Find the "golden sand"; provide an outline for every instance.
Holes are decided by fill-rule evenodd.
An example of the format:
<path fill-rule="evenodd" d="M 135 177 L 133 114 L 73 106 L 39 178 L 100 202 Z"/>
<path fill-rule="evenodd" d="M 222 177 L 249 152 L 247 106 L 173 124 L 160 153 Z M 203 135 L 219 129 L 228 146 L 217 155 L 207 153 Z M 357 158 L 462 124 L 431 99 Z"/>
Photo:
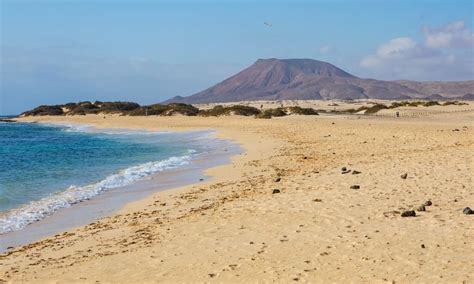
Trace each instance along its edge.
<path fill-rule="evenodd" d="M 160 193 L 141 201 L 129 204 L 115 215 L 86 226 L 16 249 L 0 258 L 0 278 L 6 281 L 129 283 L 152 282 L 321 282 L 415 282 L 472 283 L 474 279 L 474 215 L 463 215 L 462 210 L 466 206 L 474 207 L 473 172 L 474 156 L 473 111 L 409 118 L 340 116 L 292 116 L 267 120 L 242 117 L 203 118 L 199 117 L 138 117 L 98 116 L 29 118 L 23 120 L 78 122 L 108 128 L 112 127 L 163 130 L 216 129 L 219 136 L 235 140 L 244 147 L 246 153 L 233 157 L 231 164 L 208 170 L 213 177 L 210 181 Z M 413 218 L 401 218 L 400 212 L 417 207 L 429 199 L 433 204 Z M 341 174 L 341 167 L 361 172 L 357 174 Z M 351 189 L 351 185 L 359 185 L 361 189 Z M 280 193 L 272 194 L 273 189 L 279 189 Z M 406 180 L 399 177 L 407 172 Z"/>

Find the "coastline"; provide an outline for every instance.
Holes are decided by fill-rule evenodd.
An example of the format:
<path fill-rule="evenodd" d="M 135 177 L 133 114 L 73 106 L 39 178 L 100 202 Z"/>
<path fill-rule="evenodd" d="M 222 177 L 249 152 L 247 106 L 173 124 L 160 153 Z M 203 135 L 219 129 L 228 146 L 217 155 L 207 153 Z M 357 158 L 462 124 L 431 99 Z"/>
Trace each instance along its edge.
<path fill-rule="evenodd" d="M 229 163 L 230 156 L 240 154 L 238 146 L 220 138 L 218 142 L 211 137 L 215 135 L 210 132 L 201 133 L 198 139 L 209 139 L 209 143 L 214 143 L 211 151 L 193 156 L 188 164 L 175 168 L 166 169 L 143 179 L 136 181 L 132 184 L 118 187 L 104 191 L 90 199 L 77 203 L 70 207 L 62 208 L 45 218 L 30 224 L 21 229 L 0 235 L 0 254 L 12 248 L 22 245 L 26 245 L 68 230 L 73 230 L 106 217 L 116 214 L 129 203 L 143 199 L 161 191 L 182 187 L 211 177 L 204 175 L 204 171 L 210 168 Z M 90 128 L 89 125 L 77 125 L 82 128 Z M 48 124 L 60 125 L 64 124 L 55 122 Z M 90 129 L 91 132 L 100 132 L 95 129 Z"/>
<path fill-rule="evenodd" d="M 0 257 L 0 278 L 11 282 L 22 281 L 142 282 L 150 279 L 166 282 L 222 282 L 275 281 L 332 282 L 337 281 L 372 282 L 399 281 L 453 282 L 472 281 L 474 253 L 468 248 L 473 231 L 471 216 L 462 215 L 462 208 L 474 204 L 471 178 L 474 144 L 472 115 L 461 113 L 419 119 L 415 118 L 400 120 L 388 117 L 333 116 L 303 117 L 294 116 L 268 120 L 238 117 L 203 118 L 189 117 L 126 117 L 106 116 L 64 117 L 34 117 L 29 119 L 41 121 L 64 120 L 91 124 L 97 127 L 180 131 L 198 129 L 216 129 L 217 136 L 232 140 L 241 145 L 245 152 L 231 158 L 232 163 L 209 169 L 204 174 L 214 177 L 208 181 L 158 193 L 127 205 L 116 214 L 89 225 L 15 250 Z M 435 204 L 415 218 L 401 218 L 396 212 L 413 207 L 429 198 Z M 343 166 L 360 171 L 357 175 L 341 175 L 340 170 Z M 408 172 L 410 177 L 403 182 L 399 175 Z M 360 184 L 360 190 L 350 190 L 352 184 Z M 274 188 L 281 189 L 279 194 L 271 194 Z"/>

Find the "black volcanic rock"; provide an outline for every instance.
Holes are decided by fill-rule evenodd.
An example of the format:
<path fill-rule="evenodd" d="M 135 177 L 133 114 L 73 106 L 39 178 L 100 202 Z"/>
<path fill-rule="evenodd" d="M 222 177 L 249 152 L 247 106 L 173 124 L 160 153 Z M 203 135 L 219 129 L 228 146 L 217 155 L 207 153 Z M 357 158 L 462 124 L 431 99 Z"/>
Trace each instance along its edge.
<path fill-rule="evenodd" d="M 165 102 L 198 103 L 234 102 L 248 100 L 282 100 L 305 99 L 392 99 L 397 100 L 415 98 L 422 98 L 436 93 L 448 98 L 466 94 L 474 89 L 474 81 L 454 82 L 426 82 L 404 81 L 385 81 L 370 79 L 361 79 L 335 66 L 325 62 L 309 59 L 259 59 L 251 66 L 223 81 L 203 91 L 188 97 L 177 96 Z"/>

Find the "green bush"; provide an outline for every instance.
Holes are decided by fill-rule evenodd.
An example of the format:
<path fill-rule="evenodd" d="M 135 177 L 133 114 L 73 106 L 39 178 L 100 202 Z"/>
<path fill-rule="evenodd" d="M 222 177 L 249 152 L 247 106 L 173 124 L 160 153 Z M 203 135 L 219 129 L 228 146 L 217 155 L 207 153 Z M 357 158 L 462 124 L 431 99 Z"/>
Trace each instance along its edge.
<path fill-rule="evenodd" d="M 438 101 L 427 101 L 429 102 L 425 102 L 424 101 L 423 106 L 427 107 L 431 106 L 440 105 Z"/>
<path fill-rule="evenodd" d="M 447 101 L 441 104 L 444 106 L 453 105 L 468 105 L 467 103 L 456 101 Z"/>
<path fill-rule="evenodd" d="M 385 109 L 389 109 L 388 108 L 386 105 L 380 104 L 376 104 L 366 109 L 365 114 L 374 114 L 381 110 Z"/>
<path fill-rule="evenodd" d="M 318 112 L 312 108 L 302 108 L 298 106 L 287 107 L 288 112 L 292 114 L 305 115 L 318 115 Z"/>
<path fill-rule="evenodd" d="M 227 107 L 225 107 L 221 105 L 218 105 L 213 108 L 208 110 L 200 110 L 198 114 L 200 116 L 206 116 L 204 117 L 213 116 L 232 115 L 251 116 L 260 114 L 260 110 L 256 108 L 248 106 L 238 105 L 231 106 Z"/>
<path fill-rule="evenodd" d="M 143 106 L 135 109 L 125 114 L 133 116 L 158 115 L 165 116 L 171 116 L 177 114 L 188 116 L 194 116 L 198 114 L 199 110 L 195 107 L 191 105 L 179 103 L 172 103 L 174 104 L 163 105 L 159 104 L 155 104 L 147 106 Z"/>
<path fill-rule="evenodd" d="M 64 113 L 61 106 L 59 105 L 54 105 L 50 106 L 46 105 L 42 105 L 30 111 L 23 112 L 20 116 L 38 116 L 55 115 L 53 116 L 59 115 L 63 115 Z"/>
<path fill-rule="evenodd" d="M 263 112 L 256 116 L 256 118 L 260 118 L 267 119 L 274 117 L 279 117 L 286 116 L 287 114 L 285 111 L 285 109 L 280 107 L 281 108 L 269 109 L 263 111 Z"/>

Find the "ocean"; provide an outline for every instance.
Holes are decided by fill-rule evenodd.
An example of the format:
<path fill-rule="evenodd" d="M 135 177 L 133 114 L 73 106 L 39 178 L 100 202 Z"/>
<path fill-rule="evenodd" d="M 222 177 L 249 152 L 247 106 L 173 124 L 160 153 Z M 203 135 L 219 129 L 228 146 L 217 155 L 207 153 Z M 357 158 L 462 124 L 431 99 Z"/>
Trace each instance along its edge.
<path fill-rule="evenodd" d="M 0 122 L 0 234 L 21 230 L 30 224 L 48 217 L 60 210 L 91 199 L 107 191 L 114 190 L 119 191 L 121 187 L 149 178 L 155 174 L 189 165 L 195 157 L 212 151 L 214 138 L 212 138 L 209 131 L 200 131 L 180 133 L 116 130 L 100 130 L 82 125 L 50 125 L 31 123 L 10 123 Z"/>

